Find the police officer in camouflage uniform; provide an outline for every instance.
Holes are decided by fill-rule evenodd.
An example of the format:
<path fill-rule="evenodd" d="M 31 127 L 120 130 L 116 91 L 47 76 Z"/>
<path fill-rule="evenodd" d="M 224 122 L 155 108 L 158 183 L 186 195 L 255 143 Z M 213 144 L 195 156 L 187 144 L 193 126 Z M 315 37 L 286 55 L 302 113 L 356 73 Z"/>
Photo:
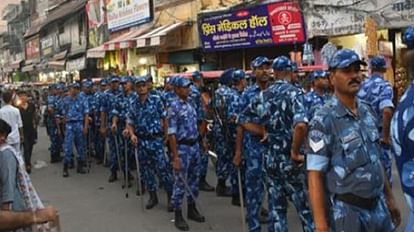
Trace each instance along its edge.
<path fill-rule="evenodd" d="M 57 95 L 56 84 L 53 84 L 49 86 L 49 94 L 47 98 L 47 117 L 46 124 L 47 132 L 50 138 L 50 142 L 51 142 L 49 149 L 51 154 L 51 163 L 61 162 L 60 155 L 60 149 L 59 142 L 60 136 L 59 138 L 57 123 L 55 117 L 57 109 L 56 108 Z"/>
<path fill-rule="evenodd" d="M 191 196 L 198 197 L 198 193 L 201 161 L 199 147 L 199 135 L 197 125 L 197 114 L 193 106 L 189 101 L 189 97 L 191 81 L 183 77 L 176 77 L 175 84 L 175 90 L 178 97 L 172 102 L 168 112 L 168 132 L 172 163 L 175 174 L 171 203 L 175 211 L 175 225 L 177 229 L 185 231 L 189 230 L 188 225 L 183 217 L 181 208 L 184 195 L 187 195 L 188 211 L 188 219 L 198 222 L 204 222 L 205 218 L 200 214 L 196 208 L 195 200 Z M 189 187 L 192 194 L 186 193 L 186 185 Z"/>
<path fill-rule="evenodd" d="M 109 128 L 113 129 L 112 128 L 113 110 L 117 104 L 117 102 L 122 94 L 121 89 L 120 91 L 119 85 L 120 79 L 116 76 L 112 76 L 110 79 L 110 88 L 105 91 L 103 99 L 103 103 L 101 106 L 101 124 L 100 131 L 101 135 L 105 136 Z M 122 152 L 119 146 L 120 140 L 118 137 L 119 133 L 115 133 L 111 131 L 108 135 L 108 139 L 110 150 L 110 168 L 111 174 L 108 181 L 113 182 L 117 180 L 117 171 L 118 167 L 117 160 L 117 152 Z M 116 129 L 116 125 L 115 123 L 114 129 Z"/>
<path fill-rule="evenodd" d="M 309 92 L 305 94 L 305 106 L 307 113 L 307 117 L 310 121 L 312 119 L 316 111 L 322 107 L 330 98 L 330 95 L 326 93 L 326 91 L 329 87 L 328 72 L 320 70 L 318 70 L 311 73 L 310 78 L 312 82 L 312 90 Z"/>
<path fill-rule="evenodd" d="M 393 149 L 397 167 L 400 177 L 402 189 L 404 193 L 410 211 L 405 229 L 405 232 L 409 232 L 414 231 L 414 161 L 414 154 L 412 150 L 414 147 L 414 80 L 414 65 L 413 61 L 414 55 L 414 28 L 412 25 L 403 33 L 402 38 L 403 43 L 407 46 L 408 51 L 406 52 L 405 59 L 409 74 L 413 82 L 411 84 L 403 95 L 392 119 L 391 126 L 391 133 Z"/>
<path fill-rule="evenodd" d="M 392 184 L 392 175 L 391 168 L 392 166 L 391 157 L 390 124 L 393 113 L 394 106 L 393 103 L 393 91 L 392 87 L 388 81 L 384 80 L 384 73 L 386 72 L 387 66 L 385 58 L 381 56 L 376 56 L 370 59 L 369 65 L 371 72 L 371 77 L 365 81 L 363 83 L 358 93 L 358 98 L 362 100 L 366 104 L 370 105 L 376 116 L 378 124 L 378 128 L 380 136 L 381 147 L 383 152 L 381 157 L 381 161 L 385 169 L 390 184 Z"/>
<path fill-rule="evenodd" d="M 96 129 L 94 138 L 95 138 L 94 144 L 95 148 L 97 164 L 101 164 L 103 161 L 103 159 L 105 151 L 106 135 L 102 135 L 99 133 L 99 129 L 101 125 L 100 116 L 101 111 L 101 107 L 104 103 L 104 93 L 106 90 L 108 83 L 107 79 L 102 79 L 100 82 L 100 89 L 94 93 L 94 104 L 93 108 L 95 109 L 95 115 L 94 120 Z"/>
<path fill-rule="evenodd" d="M 170 163 L 166 156 L 164 145 L 164 141 L 167 135 L 167 123 L 166 119 L 167 113 L 159 96 L 158 95 L 150 94 L 148 85 L 145 77 L 140 77 L 134 82 L 137 89 L 138 96 L 133 99 L 129 108 L 128 115 L 128 124 L 132 142 L 138 149 L 138 155 L 145 186 L 149 193 L 150 197 L 146 206 L 147 209 L 151 209 L 158 204 L 156 175 L 162 183 L 167 193 L 168 201 L 168 211 L 172 212 L 172 206 L 170 205 L 173 181 Z"/>
<path fill-rule="evenodd" d="M 242 165 L 241 157 L 235 158 L 235 154 L 237 131 L 237 124 L 238 118 L 241 113 L 243 105 L 242 99 L 241 97 L 243 92 L 247 85 L 245 77 L 245 72 L 242 70 L 234 70 L 231 77 L 232 83 L 232 87 L 229 93 L 229 105 L 227 114 L 227 118 L 229 130 L 229 139 L 226 152 L 229 156 L 231 164 L 231 185 L 232 201 L 232 205 L 239 206 L 241 205 L 240 201 L 238 176 L 236 167 L 240 169 L 241 175 L 242 186 L 244 190 L 244 165 Z"/>
<path fill-rule="evenodd" d="M 299 150 L 303 142 L 300 138 L 306 131 L 308 121 L 303 103 L 303 92 L 290 83 L 293 72 L 291 60 L 284 56 L 276 58 L 273 62 L 272 67 L 275 74 L 275 82 L 252 101 L 243 113 L 245 118 L 243 128 L 259 136 L 266 145 L 264 167 L 267 178 L 267 187 L 269 199 L 269 218 L 268 231 L 288 231 L 287 214 L 287 199 L 291 200 L 295 206 L 302 222 L 303 231 L 309 232 L 314 231 L 314 227 L 307 200 L 304 169 L 302 168 L 303 160 L 303 156 L 299 154 Z M 294 158 L 292 161 L 291 154 Z"/>
<path fill-rule="evenodd" d="M 336 51 L 329 64 L 331 74 L 330 79 L 335 91 L 334 97 L 317 112 L 311 122 L 308 137 L 310 148 L 306 156 L 310 200 L 317 232 L 328 231 L 394 231 L 394 225 L 398 226 L 401 220 L 399 211 L 396 206 L 392 192 L 380 161 L 381 153 L 379 142 L 380 138 L 376 124 L 376 118 L 369 106 L 358 100 L 357 95 L 361 81 L 360 65 L 364 63 L 354 51 L 347 49 Z"/>
<path fill-rule="evenodd" d="M 82 90 L 79 95 L 84 98 L 85 98 L 88 103 L 89 109 L 88 108 L 89 114 L 88 119 L 89 121 L 88 136 L 86 139 L 86 152 L 90 154 L 89 155 L 93 156 L 92 142 L 94 141 L 93 135 L 95 134 L 93 132 L 95 129 L 94 117 L 95 113 L 95 101 L 93 89 L 93 84 L 92 80 L 88 79 L 86 79 L 82 81 Z"/>
<path fill-rule="evenodd" d="M 191 90 L 190 95 L 191 100 L 193 103 L 197 113 L 197 123 L 199 128 L 200 134 L 205 134 L 207 129 L 205 121 L 206 115 L 205 109 L 203 108 L 200 90 L 203 84 L 203 77 L 201 72 L 196 71 L 192 73 L 192 85 L 190 86 Z M 214 187 L 210 186 L 207 182 L 206 178 L 207 174 L 209 158 L 204 149 L 200 149 L 201 155 L 201 166 L 200 175 L 199 188 L 201 191 L 205 191 L 209 192 L 214 191 Z M 200 146 L 203 146 L 203 141 L 200 141 Z"/>
<path fill-rule="evenodd" d="M 226 185 L 227 179 L 234 178 L 234 170 L 232 162 L 233 154 L 229 153 L 232 150 L 228 150 L 230 140 L 229 121 L 228 113 L 230 101 L 232 79 L 232 74 L 235 69 L 231 68 L 224 71 L 221 75 L 219 80 L 220 86 L 215 92 L 212 101 L 214 114 L 213 133 L 215 140 L 214 148 L 217 154 L 216 173 L 218 181 L 216 188 L 216 196 L 231 196 L 231 190 Z M 236 183 L 237 181 L 237 175 L 236 177 Z"/>
<path fill-rule="evenodd" d="M 133 150 L 131 142 L 127 138 L 123 138 L 122 133 L 126 128 L 127 115 L 132 99 L 136 97 L 134 90 L 134 86 L 133 81 L 131 77 L 122 77 L 120 81 L 122 92 L 116 96 L 110 111 L 109 116 L 112 123 L 111 127 L 111 131 L 114 136 L 118 139 L 119 153 L 120 161 L 122 170 L 128 178 L 128 186 L 131 186 L 130 180 L 134 179 L 130 173 L 131 166 L 130 164 L 127 171 L 124 166 L 125 162 L 127 158 L 129 163 L 132 164 Z M 118 165 L 118 156 L 112 156 L 111 161 L 111 170 L 116 172 Z M 127 150 L 127 154 L 125 156 L 125 149 Z"/>
<path fill-rule="evenodd" d="M 265 176 L 263 169 L 263 155 L 265 151 L 265 145 L 261 142 L 259 137 L 250 133 L 239 126 L 237 134 L 235 157 L 241 157 L 243 152 L 246 168 L 245 172 L 246 204 L 249 232 L 260 232 L 260 226 L 259 215 L 264 194 Z M 268 87 L 268 82 L 270 78 L 271 74 L 270 66 L 271 62 L 268 58 L 261 56 L 257 57 L 251 62 L 251 66 L 256 83 L 248 87 L 242 94 L 242 107 L 241 111 L 244 112 L 247 107 L 251 102 L 257 96 Z M 242 113 L 238 121 L 239 125 L 243 124 L 245 119 Z M 244 150 L 241 148 L 244 144 Z"/>
<path fill-rule="evenodd" d="M 87 136 L 89 123 L 88 117 L 89 111 L 89 107 L 87 99 L 81 96 L 79 96 L 80 86 L 78 83 L 73 83 L 70 87 L 69 95 L 64 98 L 62 104 L 62 114 L 64 118 L 65 127 L 64 151 L 65 155 L 64 162 L 63 177 L 69 177 L 68 168 L 69 164 L 72 160 L 72 156 L 73 142 L 77 150 L 78 158 L 77 168 L 77 172 L 81 174 L 85 174 L 84 166 L 85 162 L 85 136 Z"/>

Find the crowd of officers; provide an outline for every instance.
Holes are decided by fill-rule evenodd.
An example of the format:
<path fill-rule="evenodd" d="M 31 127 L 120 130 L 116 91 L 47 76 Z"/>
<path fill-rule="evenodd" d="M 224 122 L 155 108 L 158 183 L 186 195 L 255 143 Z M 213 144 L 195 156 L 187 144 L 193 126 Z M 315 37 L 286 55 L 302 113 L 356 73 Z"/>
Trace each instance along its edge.
<path fill-rule="evenodd" d="M 62 82 L 49 87 L 47 126 L 51 141 L 50 149 L 52 162 L 59 162 L 62 148 L 64 153 L 63 176 L 68 178 L 70 169 L 74 167 L 73 142 L 77 150 L 77 173 L 84 173 L 90 168 L 89 159 L 94 156 L 99 164 L 109 159 L 110 183 L 118 179 L 117 172 L 122 170 L 126 186 L 134 178 L 130 171 L 137 168 L 138 185 L 150 193 L 146 208 L 150 209 L 158 204 L 157 187 L 163 186 L 168 196 L 168 212 L 175 212 L 175 227 L 184 231 L 189 229 L 181 211 L 184 195 L 188 204 L 188 219 L 203 223 L 205 219 L 196 208 L 198 191 L 216 191 L 217 196 L 229 196 L 234 206 L 245 202 L 249 232 L 261 231 L 260 220 L 264 196 L 268 197 L 268 231 L 288 231 L 287 214 L 288 200 L 292 202 L 298 212 L 304 231 L 394 231 L 401 221 L 391 189 L 391 155 L 395 152 L 404 192 L 412 202 L 414 180 L 412 158 L 407 155 L 414 142 L 413 121 L 413 87 L 403 96 L 392 121 L 394 108 L 392 87 L 383 77 L 388 65 L 383 57 L 374 57 L 369 60 L 370 78 L 362 80 L 361 65 L 366 65 L 353 50 L 343 49 L 335 53 L 329 64 L 329 72 L 320 70 L 314 72 L 308 77 L 312 82 L 312 89 L 306 92 L 297 82 L 297 66 L 283 55 L 272 60 L 261 56 L 251 62 L 252 75 L 256 81 L 248 86 L 244 70 L 226 69 L 219 79 L 219 87 L 211 94 L 202 93 L 203 79 L 201 72 L 194 72 L 191 78 L 176 76 L 167 78 L 164 91 L 152 89 L 152 77 L 113 77 L 102 79 L 97 87 L 89 80 L 69 85 L 67 95 Z M 214 188 L 206 182 L 209 154 L 217 154 L 215 169 L 218 184 Z M 414 28 L 410 28 L 403 34 L 403 41 L 409 49 L 414 49 Z M 406 231 L 413 231 L 413 219 L 411 215 Z"/>

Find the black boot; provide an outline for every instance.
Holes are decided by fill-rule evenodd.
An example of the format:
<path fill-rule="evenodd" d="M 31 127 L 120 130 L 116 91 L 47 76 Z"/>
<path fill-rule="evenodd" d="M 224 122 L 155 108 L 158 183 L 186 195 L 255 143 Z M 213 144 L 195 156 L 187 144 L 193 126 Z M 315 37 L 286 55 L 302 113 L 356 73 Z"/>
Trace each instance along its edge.
<path fill-rule="evenodd" d="M 74 160 L 72 159 L 69 164 L 68 168 L 70 169 L 74 169 L 75 164 L 74 166 Z"/>
<path fill-rule="evenodd" d="M 200 178 L 199 186 L 199 190 L 202 191 L 208 192 L 212 192 L 216 189 L 215 188 L 208 184 L 206 180 L 206 177 L 205 176 Z"/>
<path fill-rule="evenodd" d="M 82 174 L 86 174 L 86 172 L 84 168 L 85 166 L 85 162 L 83 161 L 78 161 L 77 169 L 77 173 Z"/>
<path fill-rule="evenodd" d="M 155 207 L 158 203 L 158 198 L 156 193 L 155 191 L 151 192 L 153 191 L 149 192 L 149 197 L 150 197 L 146 205 L 146 209 L 151 209 Z"/>
<path fill-rule="evenodd" d="M 175 212 L 175 219 L 174 223 L 176 228 L 179 230 L 184 231 L 188 231 L 189 229 L 189 227 L 187 223 L 184 219 L 182 215 L 182 213 L 181 209 L 179 210 L 176 209 Z"/>
<path fill-rule="evenodd" d="M 171 195 L 172 195 L 171 193 L 167 193 L 167 211 L 169 212 L 173 212 L 174 208 L 173 210 L 173 207 L 171 203 Z"/>
<path fill-rule="evenodd" d="M 118 178 L 117 177 L 117 172 L 116 171 L 112 171 L 110 176 L 108 180 L 108 182 L 113 183 L 111 182 L 115 182 Z"/>
<path fill-rule="evenodd" d="M 222 197 L 228 197 L 232 196 L 230 189 L 226 186 L 225 181 L 226 180 L 223 180 L 219 179 L 218 182 L 216 189 L 216 195 Z"/>
<path fill-rule="evenodd" d="M 198 222 L 205 222 L 205 217 L 200 214 L 196 208 L 196 207 L 195 203 L 191 203 L 189 204 L 188 205 L 188 219 L 191 220 Z"/>
<path fill-rule="evenodd" d="M 63 172 L 63 176 L 64 178 L 69 177 L 68 168 L 68 164 L 65 163 L 64 165 Z"/>
<path fill-rule="evenodd" d="M 240 198 L 239 194 L 234 194 L 233 193 L 232 198 L 231 204 L 235 206 L 241 206 Z"/>

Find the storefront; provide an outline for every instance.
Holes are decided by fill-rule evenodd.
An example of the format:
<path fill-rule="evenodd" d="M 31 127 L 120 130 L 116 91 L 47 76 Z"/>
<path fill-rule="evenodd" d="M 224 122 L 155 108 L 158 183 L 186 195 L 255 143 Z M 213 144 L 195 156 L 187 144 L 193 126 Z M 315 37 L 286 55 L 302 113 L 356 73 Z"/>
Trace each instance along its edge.
<path fill-rule="evenodd" d="M 291 2 L 279 2 L 256 6 L 236 9 L 229 11 L 222 11 L 210 13 L 201 13 L 199 16 L 199 30 L 201 42 L 203 50 L 202 59 L 202 70 L 224 69 L 232 67 L 248 69 L 250 61 L 255 57 L 261 55 L 273 58 L 279 55 L 287 55 L 296 48 L 300 49 L 301 45 L 306 41 L 305 27 L 301 10 L 299 4 Z"/>

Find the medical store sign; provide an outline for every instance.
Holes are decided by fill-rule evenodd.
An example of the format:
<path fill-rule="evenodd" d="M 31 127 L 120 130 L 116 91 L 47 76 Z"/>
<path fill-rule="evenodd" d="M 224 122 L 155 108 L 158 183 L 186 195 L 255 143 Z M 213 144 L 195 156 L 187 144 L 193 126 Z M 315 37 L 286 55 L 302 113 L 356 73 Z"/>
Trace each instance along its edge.
<path fill-rule="evenodd" d="M 108 13 L 107 15 L 108 23 L 108 27 L 111 32 L 120 30 L 141 24 L 146 23 L 152 20 L 153 15 L 152 10 L 152 0 L 112 0 L 108 3 L 107 8 Z"/>
<path fill-rule="evenodd" d="M 290 2 L 282 2 L 265 5 L 262 5 L 254 7 L 225 13 L 221 12 L 213 15 L 202 17 L 199 24 L 199 29 L 202 46 L 205 51 L 230 50 L 230 49 L 247 48 L 266 46 L 273 46 L 281 44 L 304 43 L 306 38 L 302 14 L 298 4 Z"/>

